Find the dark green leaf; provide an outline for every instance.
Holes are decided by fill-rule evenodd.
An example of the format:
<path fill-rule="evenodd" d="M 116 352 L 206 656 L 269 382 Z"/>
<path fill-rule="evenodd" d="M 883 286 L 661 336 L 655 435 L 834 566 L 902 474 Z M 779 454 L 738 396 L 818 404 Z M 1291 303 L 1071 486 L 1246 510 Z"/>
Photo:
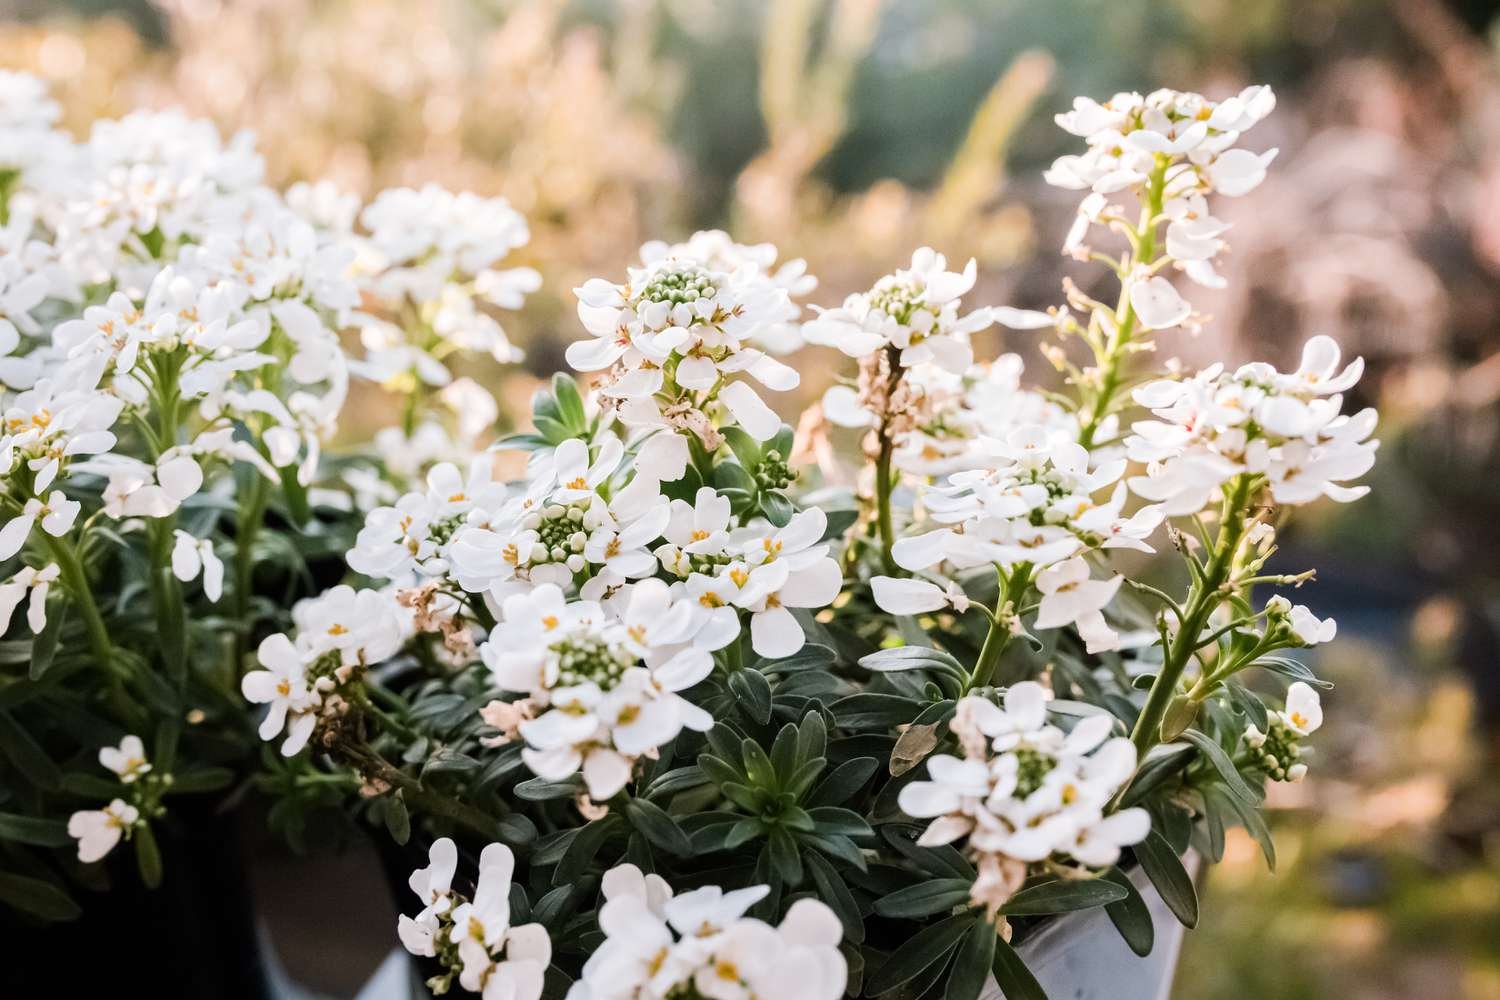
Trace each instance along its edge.
<path fill-rule="evenodd" d="M 70 844 L 72 840 L 63 821 L 50 819 L 29 817 L 10 813 L 0 813 L 0 840 L 4 840 L 44 847 L 56 847 Z"/>
<path fill-rule="evenodd" d="M 830 863 L 820 853 L 810 852 L 805 857 L 806 865 L 816 885 L 818 898 L 828 905 L 839 919 L 843 927 L 845 941 L 857 944 L 864 940 L 864 924 L 857 902 L 843 879 Z"/>
<path fill-rule="evenodd" d="M 879 761 L 871 757 L 862 757 L 844 762 L 826 774 L 810 794 L 805 803 L 809 808 L 842 804 L 862 788 L 879 767 Z"/>
<path fill-rule="evenodd" d="M 1181 734 L 1181 738 L 1198 747 L 1228 788 L 1229 792 L 1247 803 L 1254 803 L 1260 798 L 1246 783 L 1228 755 L 1217 741 L 1198 729 L 1188 729 Z"/>
<path fill-rule="evenodd" d="M 909 919 L 921 918 L 949 911 L 954 907 L 969 902 L 973 883 L 967 879 L 945 878 L 926 881 L 891 893 L 878 899 L 875 904 L 875 912 L 887 917 Z"/>
<path fill-rule="evenodd" d="M 1198 918 L 1198 900 L 1191 878 L 1177 855 L 1159 832 L 1152 830 L 1145 840 L 1135 846 L 1134 851 L 1144 870 L 1168 907 L 1183 925 L 1190 929 L 1196 926 Z"/>
<path fill-rule="evenodd" d="M 772 692 L 766 677 L 754 669 L 746 668 L 737 671 L 729 676 L 729 688 L 735 697 L 738 705 L 753 721 L 763 725 L 770 721 L 772 708 Z"/>
<path fill-rule="evenodd" d="M 1128 893 L 1119 886 L 1107 880 L 1078 880 L 1060 879 L 1021 889 L 1004 904 L 1002 911 L 1006 916 L 1031 916 L 1066 912 L 1104 905 L 1124 899 Z"/>
<path fill-rule="evenodd" d="M 766 490 L 760 493 L 759 504 L 762 513 L 771 524 L 777 527 L 784 527 L 791 519 L 795 512 L 795 508 L 791 501 L 782 493 L 777 490 Z"/>
<path fill-rule="evenodd" d="M 849 809 L 833 806 L 820 806 L 807 810 L 816 825 L 818 833 L 823 836 L 834 836 L 859 837 L 872 835 L 873 831 L 863 817 Z"/>
<path fill-rule="evenodd" d="M 803 870 L 802 858 L 790 833 L 780 825 L 771 828 L 768 843 L 770 861 L 786 885 L 795 886 L 801 882 Z"/>
<path fill-rule="evenodd" d="M 992 972 L 1005 1000 L 1048 1000 L 1045 992 L 1012 946 L 996 935 Z"/>
<path fill-rule="evenodd" d="M 998 937 L 996 927 L 987 920 L 980 919 L 970 928 L 956 954 L 944 996 L 944 1000 L 977 1000 L 990 974 Z"/>
<path fill-rule="evenodd" d="M 674 855 L 685 856 L 692 853 L 692 847 L 687 835 L 672 817 L 652 802 L 642 799 L 632 799 L 627 805 L 625 811 L 630 823 L 652 843 Z"/>
<path fill-rule="evenodd" d="M 922 929 L 895 952 L 878 968 L 868 976 L 865 992 L 867 996 L 877 996 L 891 991 L 909 981 L 951 953 L 976 920 L 974 914 L 964 913 L 952 916 Z"/>
<path fill-rule="evenodd" d="M 0 901 L 48 921 L 57 922 L 74 920 L 83 912 L 76 902 L 61 889 L 51 883 L 30 877 L 11 873 L 0 872 Z"/>
<path fill-rule="evenodd" d="M 1144 957 L 1151 952 L 1154 942 L 1154 926 L 1150 910 L 1145 901 L 1129 878 L 1117 866 L 1104 873 L 1103 878 L 1123 888 L 1127 894 L 1121 900 L 1105 905 L 1106 912 L 1129 948 L 1138 956 Z"/>
<path fill-rule="evenodd" d="M 401 791 L 397 791 L 394 795 L 385 800 L 384 820 L 387 830 L 398 845 L 405 845 L 409 840 L 411 831 L 409 814 Z"/>
<path fill-rule="evenodd" d="M 59 647 L 59 643 L 66 620 L 69 605 L 65 598 L 49 602 L 51 606 L 47 611 L 47 620 L 42 632 L 35 636 L 31 646 L 29 670 L 29 678 L 34 681 L 41 679 L 54 661 Z M 0 623 L 1 628 L 6 623 Z"/>
<path fill-rule="evenodd" d="M 30 783 L 45 790 L 56 789 L 61 781 L 61 772 L 38 743 L 8 713 L 0 712 L 0 751 Z"/>
<path fill-rule="evenodd" d="M 168 794 L 189 793 L 198 793 L 216 791 L 226 787 L 234 780 L 235 772 L 228 768 L 211 766 L 198 768 L 174 774 L 172 784 L 165 789 Z"/>
<path fill-rule="evenodd" d="M 132 837 L 139 874 L 144 885 L 149 889 L 156 889 L 160 885 L 162 878 L 162 857 L 153 831 L 149 823 L 141 823 L 134 831 Z"/>
<path fill-rule="evenodd" d="M 545 801 L 574 798 L 583 788 L 582 782 L 575 778 L 559 782 L 553 782 L 537 777 L 520 783 L 514 789 L 515 796 L 528 801 Z"/>

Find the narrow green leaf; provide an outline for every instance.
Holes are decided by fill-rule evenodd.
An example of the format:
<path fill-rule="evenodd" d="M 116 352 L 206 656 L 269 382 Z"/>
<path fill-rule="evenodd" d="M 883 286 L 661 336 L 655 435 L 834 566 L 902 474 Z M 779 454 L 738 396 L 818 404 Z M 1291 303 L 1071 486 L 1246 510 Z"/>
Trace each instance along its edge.
<path fill-rule="evenodd" d="M 69 604 L 65 597 L 49 602 L 46 623 L 41 633 L 35 636 L 31 645 L 29 672 L 29 679 L 33 681 L 40 680 L 53 663 L 59 648 L 60 640 L 66 621 Z"/>
<path fill-rule="evenodd" d="M 843 925 L 843 939 L 854 944 L 862 943 L 865 937 L 863 918 L 856 900 L 841 876 L 821 854 L 808 851 L 804 860 L 818 891 L 818 897 L 832 909 Z"/>
<path fill-rule="evenodd" d="M 1126 890 L 1124 899 L 1106 905 L 1106 912 L 1129 948 L 1137 955 L 1143 957 L 1150 954 L 1154 944 L 1154 925 L 1149 908 L 1132 882 L 1118 867 L 1113 867 L 1102 877 Z"/>
<path fill-rule="evenodd" d="M 981 919 L 975 922 L 965 937 L 956 954 L 945 992 L 943 1000 L 977 1000 L 991 971 L 998 938 L 995 926 L 987 920 Z"/>
<path fill-rule="evenodd" d="M 954 907 L 969 902 L 972 886 L 970 881 L 962 879 L 933 879 L 885 895 L 875 902 L 875 912 L 886 917 L 909 919 L 925 917 L 948 911 Z"/>
<path fill-rule="evenodd" d="M 803 872 L 802 858 L 790 833 L 781 826 L 773 826 L 770 831 L 768 843 L 770 861 L 786 885 L 793 886 L 800 884 Z"/>
<path fill-rule="evenodd" d="M 630 823 L 653 844 L 677 856 L 685 856 L 692 853 L 692 847 L 687 835 L 672 817 L 652 802 L 642 799 L 633 799 L 627 803 L 625 811 Z"/>
<path fill-rule="evenodd" d="M 39 744 L 7 713 L 0 711 L 0 751 L 30 783 L 45 790 L 55 789 L 61 783 L 61 772 Z"/>
<path fill-rule="evenodd" d="M 70 844 L 73 840 L 68 833 L 65 822 L 52 819 L 29 817 L 11 813 L 0 813 L 0 839 L 20 843 L 46 847 L 58 847 Z"/>
<path fill-rule="evenodd" d="M 827 773 L 812 791 L 806 801 L 808 807 L 840 805 L 845 802 L 861 789 L 879 768 L 879 760 L 871 757 L 860 757 L 846 761 Z"/>
<path fill-rule="evenodd" d="M 48 921 L 57 922 L 74 920 L 82 914 L 81 908 L 66 892 L 49 882 L 26 876 L 0 871 L 0 901 Z"/>
<path fill-rule="evenodd" d="M 887 993 L 908 982 L 950 954 L 977 919 L 974 914 L 965 913 L 952 916 L 924 928 L 898 949 L 878 968 L 868 976 L 865 993 L 872 997 Z"/>
<path fill-rule="evenodd" d="M 1245 781 L 1219 742 L 1198 729 L 1188 729 L 1181 733 L 1181 738 L 1191 743 L 1200 750 L 1229 789 L 1230 793 L 1247 803 L 1255 803 L 1260 798 Z"/>
<path fill-rule="evenodd" d="M 384 820 L 387 830 L 398 845 L 406 845 L 409 839 L 411 831 L 410 824 L 410 818 L 402 792 L 398 790 L 394 795 L 385 800 Z"/>
<path fill-rule="evenodd" d="M 1192 881 L 1177 854 L 1159 832 L 1152 830 L 1145 840 L 1135 846 L 1134 851 L 1143 869 L 1167 905 L 1182 924 L 1190 929 L 1196 926 L 1198 919 L 1198 901 Z"/>
<path fill-rule="evenodd" d="M 160 886 L 163 874 L 161 854 L 153 831 L 149 823 L 141 823 L 133 832 L 132 837 L 139 874 L 144 885 L 149 889 L 155 889 Z"/>
<path fill-rule="evenodd" d="M 770 721 L 772 709 L 772 693 L 769 683 L 764 675 L 751 668 L 745 668 L 737 671 L 729 676 L 729 689 L 736 699 L 738 705 L 750 719 L 762 725 Z"/>
<path fill-rule="evenodd" d="M 173 774 L 172 784 L 165 789 L 167 794 L 202 793 L 220 790 L 231 784 L 235 776 L 235 772 L 228 768 L 211 766 L 198 768 Z"/>
<path fill-rule="evenodd" d="M 1059 913 L 1101 906 L 1124 899 L 1128 895 L 1124 889 L 1110 881 L 1093 879 L 1081 880 L 1058 879 L 1023 889 L 1013 895 L 1001 909 L 1006 916 L 1027 916 Z"/>
<path fill-rule="evenodd" d="M 1045 992 L 1012 946 L 996 935 L 992 971 L 1005 1000 L 1048 1000 Z"/>

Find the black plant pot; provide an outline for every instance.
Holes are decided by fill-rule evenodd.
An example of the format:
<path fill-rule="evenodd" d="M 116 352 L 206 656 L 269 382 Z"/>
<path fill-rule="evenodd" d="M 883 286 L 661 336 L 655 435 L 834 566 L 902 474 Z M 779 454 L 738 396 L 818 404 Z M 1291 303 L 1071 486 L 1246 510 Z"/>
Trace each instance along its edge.
<path fill-rule="evenodd" d="M 119 845 L 106 862 L 112 889 L 102 893 L 74 890 L 84 914 L 76 921 L 42 926 L 19 923 L 16 915 L 0 909 L 0 929 L 5 945 L 0 964 L 0 998 L 27 998 L 119 995 L 137 990 L 155 1000 L 272 1000 L 254 917 L 237 812 L 203 797 L 186 796 L 173 802 L 169 817 L 157 825 L 156 834 L 163 858 L 163 881 L 155 891 L 141 885 L 130 844 Z"/>

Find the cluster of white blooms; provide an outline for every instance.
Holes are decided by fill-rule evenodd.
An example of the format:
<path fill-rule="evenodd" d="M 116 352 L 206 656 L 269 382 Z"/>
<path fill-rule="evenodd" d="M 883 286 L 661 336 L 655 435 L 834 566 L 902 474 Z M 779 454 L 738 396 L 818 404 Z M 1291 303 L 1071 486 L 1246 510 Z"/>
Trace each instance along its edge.
<path fill-rule="evenodd" d="M 357 269 L 363 286 L 386 306 L 380 311 L 358 316 L 365 356 L 360 371 L 384 383 L 404 376 L 438 388 L 453 378 L 445 362 L 456 350 L 488 355 L 501 362 L 516 362 L 521 356 L 492 311 L 518 309 L 526 295 L 540 287 L 540 274 L 530 267 L 496 268 L 505 255 L 529 242 L 527 221 L 502 198 L 486 198 L 467 192 L 455 194 L 430 183 L 419 190 L 404 188 L 383 191 L 359 216 L 368 235 L 359 241 Z"/>
<path fill-rule="evenodd" d="M 1339 501 L 1351 501 L 1368 493 L 1368 487 L 1343 485 L 1371 469 L 1379 442 L 1370 439 L 1378 418 L 1374 408 L 1343 416 L 1341 393 L 1355 385 L 1364 369 L 1360 358 L 1340 370 L 1340 349 L 1332 339 L 1318 335 L 1306 344 L 1298 370 L 1285 375 L 1266 363 L 1250 363 L 1230 372 L 1218 364 L 1190 379 L 1154 381 L 1135 390 L 1135 400 L 1160 419 L 1135 422 L 1125 444 L 1130 459 L 1148 464 L 1146 475 L 1130 478 L 1131 491 L 1160 505 L 1168 516 L 1196 513 L 1215 498 L 1223 484 L 1245 472 L 1264 477 L 1273 498 L 1282 505 L 1302 505 L 1324 496 Z"/>
<path fill-rule="evenodd" d="M 415 918 L 402 914 L 398 919 L 398 936 L 411 954 L 436 959 L 446 971 L 428 982 L 436 994 L 446 992 L 455 976 L 464 989 L 481 995 L 486 1000 L 539 1000 L 551 954 L 551 939 L 541 923 L 511 924 L 510 892 L 515 860 L 510 848 L 498 843 L 488 844 L 480 854 L 477 881 L 471 898 L 452 889 L 459 856 L 455 842 L 443 837 L 431 844 L 428 867 L 413 871 L 408 884 L 424 906 Z"/>
<path fill-rule="evenodd" d="M 975 285 L 976 262 L 971 259 L 962 273 L 948 272 L 946 257 L 925 246 L 914 253 L 909 267 L 882 277 L 868 292 L 851 294 L 840 308 L 825 310 L 803 326 L 803 337 L 810 343 L 835 347 L 852 358 L 864 358 L 887 347 L 899 351 L 899 365 L 907 369 L 930 362 L 955 374 L 963 374 L 974 360 L 969 335 L 993 324 L 993 310 L 981 307 L 960 318 L 961 297 Z"/>
<path fill-rule="evenodd" d="M 976 362 L 959 374 L 930 362 L 911 368 L 904 374 L 904 383 L 911 395 L 909 425 L 892 428 L 894 466 L 902 471 L 919 477 L 940 477 L 989 465 L 989 457 L 975 446 L 993 429 L 1026 425 L 1041 426 L 1077 437 L 1077 418 L 1048 395 L 1022 386 L 1023 361 L 1017 354 L 1004 354 L 990 362 Z M 880 417 L 861 402 L 859 389 L 851 385 L 835 385 L 825 392 L 822 402 L 824 415 L 831 423 L 841 427 L 868 428 L 876 425 Z"/>
<path fill-rule="evenodd" d="M 1267 733 L 1262 733 L 1254 724 L 1246 729 L 1244 736 L 1246 751 L 1252 763 L 1274 780 L 1297 782 L 1306 775 L 1308 767 L 1300 758 L 1304 753 L 1298 742 L 1319 728 L 1323 720 L 1323 712 L 1317 691 L 1303 681 L 1296 681 L 1289 686 L 1283 710 L 1271 714 Z"/>
<path fill-rule="evenodd" d="M 133 735 L 126 735 L 117 747 L 102 747 L 97 754 L 100 764 L 115 775 L 121 785 L 131 792 L 129 802 L 121 798 L 114 799 L 102 809 L 76 811 L 69 818 L 67 833 L 78 841 L 77 849 L 79 861 L 87 864 L 101 860 L 124 838 L 128 838 L 143 822 L 142 807 L 148 805 L 140 793 L 140 781 L 153 770 L 146 756 L 142 739 Z"/>
<path fill-rule="evenodd" d="M 1045 175 L 1049 183 L 1067 189 L 1088 190 L 1063 251 L 1086 260 L 1092 251 L 1086 242 L 1093 225 L 1113 226 L 1127 219 L 1126 208 L 1110 200 L 1123 192 L 1134 193 L 1141 206 L 1152 205 L 1167 222 L 1163 261 L 1137 260 L 1127 279 L 1128 295 L 1141 325 L 1148 329 L 1162 329 L 1188 322 L 1192 309 L 1160 271 L 1170 260 L 1197 283 L 1214 288 L 1224 284 L 1213 267 L 1228 226 L 1210 214 L 1207 195 L 1240 196 L 1261 184 L 1277 150 L 1258 154 L 1235 147 L 1241 135 L 1275 109 L 1275 96 L 1269 87 L 1255 85 L 1217 104 L 1195 94 L 1162 89 L 1144 97 L 1132 93 L 1118 94 L 1102 105 L 1087 98 L 1075 99 L 1073 111 L 1056 116 L 1059 126 L 1087 141 L 1087 153 L 1060 157 Z"/>
<path fill-rule="evenodd" d="M 1091 652 L 1114 648 L 1119 638 L 1105 623 L 1101 612 L 1117 591 L 1121 578 L 1091 582 L 1087 563 L 1079 554 L 1096 549 L 1131 548 L 1151 552 L 1144 539 L 1162 522 L 1162 512 L 1152 505 L 1126 515 L 1125 460 L 1114 459 L 1095 465 L 1088 451 L 1069 438 L 1041 426 L 1021 426 L 1003 440 L 984 443 L 995 467 L 954 474 L 945 485 L 929 487 L 922 497 L 929 519 L 941 527 L 897 540 L 891 553 L 900 567 L 917 573 L 946 564 L 960 571 L 990 564 L 1007 573 L 1022 565 L 1037 574 L 1036 582 L 1043 595 L 1036 626 L 1048 629 L 1076 623 Z M 876 600 L 887 612 L 905 614 L 935 610 L 951 603 L 948 590 L 932 582 L 877 577 L 874 582 Z"/>
<path fill-rule="evenodd" d="M 711 451 L 720 441 L 714 418 L 741 425 L 757 441 L 772 438 L 782 423 L 749 383 L 734 376 L 744 374 L 772 390 L 785 391 L 798 386 L 799 374 L 751 343 L 766 338 L 775 340 L 793 313 L 787 286 L 797 287 L 797 282 L 766 272 L 764 254 L 752 255 L 702 239 L 673 247 L 650 244 L 643 250 L 644 266 L 629 268 L 624 284 L 595 277 L 576 290 L 580 320 L 593 339 L 572 344 L 566 358 L 580 372 L 608 372 L 596 391 L 628 427 L 646 430 L 662 427 L 674 433 L 656 435 L 654 448 L 664 449 L 664 482 L 680 477 L 690 448 L 684 435 L 696 435 Z"/>
<path fill-rule="evenodd" d="M 584 964 L 582 977 L 571 987 L 568 1000 L 665 1000 L 669 997 L 697 996 L 710 1000 L 838 1000 L 847 985 L 847 964 L 838 947 L 843 932 L 838 919 L 825 903 L 806 897 L 793 903 L 777 927 L 744 914 L 768 893 L 765 885 L 726 892 L 710 885 L 677 896 L 663 879 L 626 863 L 605 873 L 601 889 L 606 901 L 599 911 L 599 922 L 606 938 Z"/>
<path fill-rule="evenodd" d="M 965 837 L 968 852 L 979 859 L 991 856 L 1024 864 L 1055 858 L 1101 869 L 1117 862 L 1122 847 L 1140 842 L 1150 830 L 1149 813 L 1137 807 L 1107 813 L 1112 797 L 1135 772 L 1136 751 L 1128 737 L 1109 737 L 1115 719 L 1107 714 L 1085 716 L 1067 733 L 1048 722 L 1047 692 L 1041 685 L 1027 680 L 1008 688 L 1003 709 L 983 697 L 971 696 L 961 699 L 949 728 L 959 740 L 963 758 L 937 754 L 927 759 L 929 780 L 915 781 L 902 788 L 898 805 L 910 816 L 934 819 L 917 841 L 922 845 L 948 844 Z M 988 894 L 994 887 L 976 882 L 976 893 L 987 893 L 973 902 L 994 909 L 1008 893 Z"/>
<path fill-rule="evenodd" d="M 803 344 L 798 319 L 802 311 L 795 300 L 813 291 L 818 285 L 816 277 L 808 274 L 805 259 L 793 259 L 777 265 L 778 249 L 771 243 L 748 245 L 735 242 L 729 234 L 721 230 L 696 231 L 687 241 L 675 244 L 652 240 L 641 247 L 640 256 L 645 265 L 667 258 L 683 258 L 697 260 L 714 271 L 733 274 L 749 269 L 760 271 L 777 287 L 785 291 L 788 297 L 780 306 L 780 319 L 769 320 L 753 334 L 753 341 L 775 354 L 788 353 Z"/>
<path fill-rule="evenodd" d="M 304 748 L 322 720 L 333 720 L 348 710 L 348 704 L 337 692 L 363 669 L 395 654 L 411 634 L 411 616 L 390 593 L 373 590 L 358 590 L 342 584 L 294 606 L 295 640 L 282 632 L 265 637 L 256 652 L 263 669 L 247 672 L 241 680 L 241 693 L 250 702 L 269 706 L 258 733 L 265 741 L 286 733 L 281 749 L 283 756 L 293 756 Z"/>
<path fill-rule="evenodd" d="M 781 657 L 793 654 L 804 645 L 805 633 L 790 608 L 821 609 L 833 601 L 842 586 L 842 574 L 823 539 L 828 524 L 825 512 L 815 507 L 796 513 L 782 529 L 761 523 L 730 529 L 730 501 L 706 487 L 699 489 L 693 504 L 674 499 L 665 533 L 666 543 L 656 549 L 656 556 L 667 570 L 680 578 L 687 594 L 717 622 L 716 633 L 737 634 L 739 610 L 750 613 L 752 649 L 764 657 Z"/>
<path fill-rule="evenodd" d="M 600 803 L 616 795 L 630 780 L 635 761 L 665 745 L 686 728 L 703 732 L 713 727 L 713 717 L 678 694 L 706 678 L 714 667 L 711 652 L 735 636 L 715 631 L 695 603 L 673 595 L 663 581 L 650 579 L 634 584 L 606 606 L 592 601 L 567 602 L 558 586 L 545 584 L 505 600 L 503 620 L 479 652 L 501 690 L 526 696 L 526 716 L 518 725 L 527 767 L 545 779 L 559 781 L 581 771 L 590 797 Z"/>

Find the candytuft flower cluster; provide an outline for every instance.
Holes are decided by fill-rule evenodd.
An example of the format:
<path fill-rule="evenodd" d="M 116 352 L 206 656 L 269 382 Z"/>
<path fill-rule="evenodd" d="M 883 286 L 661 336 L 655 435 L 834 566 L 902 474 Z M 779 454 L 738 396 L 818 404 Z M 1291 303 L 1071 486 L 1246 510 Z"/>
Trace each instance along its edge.
<path fill-rule="evenodd" d="M 397 927 L 436 992 L 460 989 L 494 1000 L 782 999 L 916 993 L 976 1000 L 991 974 L 1007 995 L 1038 995 L 1017 948 L 1055 913 L 1126 900 L 1137 869 L 1188 924 L 1197 918 L 1180 858 L 1190 845 L 1212 858 L 1225 824 L 1243 824 L 1274 858 L 1259 813 L 1266 783 L 1306 777 L 1324 689 L 1298 651 L 1334 640 L 1337 625 L 1278 592 L 1313 577 L 1279 562 L 1274 538 L 1284 513 L 1320 500 L 1355 501 L 1375 457 L 1375 411 L 1343 412 L 1363 369 L 1320 336 L 1295 366 L 1144 367 L 1199 324 L 1189 286 L 1216 286 L 1227 226 L 1211 214 L 1218 198 L 1250 196 L 1275 157 L 1240 144 L 1275 103 L 1261 86 L 1217 102 L 1175 91 L 1080 101 L 1057 121 L 1085 147 L 1055 162 L 1046 179 L 1083 196 L 1063 252 L 1112 276 L 1114 305 L 1067 281 L 1062 303 L 1042 311 L 986 302 L 975 260 L 958 268 L 932 247 L 838 306 L 802 312 L 816 285 L 803 262 L 716 231 L 641 247 L 640 258 L 576 288 L 581 335 L 520 433 L 490 440 L 500 408 L 465 366 L 520 358 L 502 323 L 541 279 L 510 258 L 527 244 L 527 222 L 502 200 L 428 187 L 383 192 L 367 204 L 322 182 L 278 192 L 264 185 L 253 141 L 167 111 L 100 123 L 85 142 L 53 129 L 56 110 L 35 80 L 0 77 L 0 152 L 11 157 L 0 251 L 0 627 L 32 633 L 30 663 L 0 721 L 58 760 L 59 779 L 29 760 L 41 828 L 93 864 L 128 842 L 148 883 L 159 879 L 176 794 L 211 794 L 254 774 L 277 827 L 297 840 L 311 811 L 334 807 L 429 859 L 409 881 L 422 907 Z M 365 448 L 327 450 L 352 385 L 362 379 L 390 395 L 400 419 Z M 774 407 L 798 384 L 801 344 L 837 348 L 850 370 L 792 430 Z M 830 484 L 798 460 L 836 430 L 852 427 L 862 467 Z M 1061 378 L 1029 381 L 1016 354 L 993 354 L 977 335 L 997 323 L 1035 341 Z M 127 737 L 115 747 L 79 744 L 77 720 L 93 714 Z M 1142 907 L 1109 909 L 1131 948 L 1150 946 Z"/>

